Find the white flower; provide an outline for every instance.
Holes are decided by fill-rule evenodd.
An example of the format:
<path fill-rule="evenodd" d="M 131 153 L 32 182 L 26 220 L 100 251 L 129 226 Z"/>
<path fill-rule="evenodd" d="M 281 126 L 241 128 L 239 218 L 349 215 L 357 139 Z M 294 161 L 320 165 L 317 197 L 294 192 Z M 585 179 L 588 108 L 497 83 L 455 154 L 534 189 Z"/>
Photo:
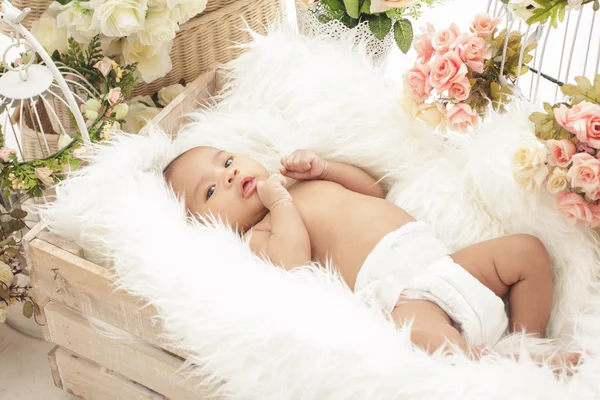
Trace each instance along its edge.
<path fill-rule="evenodd" d="M 167 0 L 167 4 L 169 8 L 173 10 L 177 21 L 182 24 L 205 10 L 207 2 L 207 0 Z"/>
<path fill-rule="evenodd" d="M 129 108 L 130 107 L 126 104 L 122 103 L 115 106 L 113 110 L 115 114 L 115 118 L 118 120 L 122 120 L 127 115 Z"/>
<path fill-rule="evenodd" d="M 159 44 L 168 41 L 173 40 L 179 30 L 179 26 L 176 20 L 172 18 L 172 12 L 166 6 L 160 7 L 150 8 L 148 12 L 143 30 L 138 34 L 140 42 L 144 45 L 151 46 Z"/>
<path fill-rule="evenodd" d="M 160 112 L 160 109 L 156 107 L 149 107 L 143 104 L 138 102 L 129 106 L 129 112 L 125 118 L 126 123 L 124 129 L 126 132 L 133 133 L 137 133 L 153 118 Z"/>
<path fill-rule="evenodd" d="M 53 18 L 48 15 L 44 14 L 40 19 L 32 24 L 31 32 L 46 50 L 50 54 L 57 50 L 60 53 L 65 53 L 68 47 L 68 32 L 66 28 L 58 27 L 56 19 Z"/>
<path fill-rule="evenodd" d="M 176 84 L 160 89 L 158 93 L 158 103 L 166 107 L 170 103 L 185 89 L 183 85 L 179 84 Z"/>
<path fill-rule="evenodd" d="M 561 168 L 556 166 L 552 171 L 548 179 L 546 186 L 550 193 L 558 193 L 564 191 L 567 187 L 569 180 L 567 173 L 567 169 Z"/>
<path fill-rule="evenodd" d="M 148 0 L 148 6 L 150 7 L 154 7 L 167 5 L 167 0 Z"/>
<path fill-rule="evenodd" d="M 147 0 L 90 0 L 89 7 L 94 10 L 93 19 L 93 28 L 97 29 L 106 36 L 111 37 L 126 37 L 143 29 L 147 10 Z"/>
<path fill-rule="evenodd" d="M 172 47 L 173 41 L 164 42 L 159 45 L 151 46 L 146 46 L 139 41 L 135 36 L 129 37 L 122 42 L 122 52 L 127 64 L 138 63 L 138 70 L 144 81 L 148 83 L 164 76 L 171 70 L 172 66 L 171 59 L 169 55 Z"/>
<path fill-rule="evenodd" d="M 583 0 L 568 0 L 568 3 L 567 10 L 578 9 L 580 8 L 583 3 Z"/>
<path fill-rule="evenodd" d="M 525 21 L 530 18 L 535 10 L 541 6 L 538 3 L 532 0 L 509 0 L 508 9 L 517 17 Z"/>
<path fill-rule="evenodd" d="M 545 162 L 547 157 L 547 150 L 545 145 L 535 140 L 530 145 L 518 149 L 514 154 L 513 158 L 515 169 L 513 174 L 516 181 L 528 191 L 533 191 L 539 188 L 548 175 L 549 171 Z"/>
<path fill-rule="evenodd" d="M 56 11 L 60 11 L 56 19 L 59 28 L 67 28 L 72 37 L 79 43 L 87 43 L 99 32 L 92 27 L 93 19 L 93 13 L 90 11 L 85 11 L 80 2 L 72 2 L 62 7 L 59 3 L 53 3 L 52 8 Z"/>
<path fill-rule="evenodd" d="M 6 303 L 2 301 L 0 301 L 0 323 L 4 323 L 6 320 L 8 311 L 8 307 Z"/>

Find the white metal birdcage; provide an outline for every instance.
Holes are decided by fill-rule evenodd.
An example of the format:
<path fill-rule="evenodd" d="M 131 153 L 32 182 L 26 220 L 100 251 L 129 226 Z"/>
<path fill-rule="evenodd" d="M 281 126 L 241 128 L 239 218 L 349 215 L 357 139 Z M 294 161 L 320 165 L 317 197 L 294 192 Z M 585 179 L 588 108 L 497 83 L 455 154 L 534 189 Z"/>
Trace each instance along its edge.
<path fill-rule="evenodd" d="M 531 72 L 520 77 L 517 82 L 521 96 L 533 102 L 546 102 L 555 103 L 561 100 L 562 94 L 559 88 L 566 83 L 572 83 L 575 76 L 584 76 L 593 81 L 594 76 L 600 72 L 600 24 L 598 12 L 594 11 L 592 3 L 583 4 L 578 7 L 567 9 L 563 22 L 556 27 L 552 27 L 550 22 L 543 24 L 528 25 L 520 16 L 512 11 L 514 4 L 527 8 L 527 2 L 510 1 L 508 5 L 499 0 L 488 0 L 487 10 L 492 16 L 503 18 L 503 27 L 512 30 L 519 30 L 523 35 L 523 40 L 529 43 L 538 41 L 538 46 L 533 55 L 533 59 L 528 65 Z M 506 52 L 506 43 L 503 51 Z"/>
<path fill-rule="evenodd" d="M 59 137 L 68 138 L 79 134 L 86 145 L 90 139 L 84 118 L 79 107 L 89 97 L 98 97 L 98 91 L 78 72 L 60 63 L 55 63 L 37 39 L 19 23 L 29 14 L 29 9 L 21 10 L 16 8 L 7 0 L 2 0 L 0 12 L 0 23 L 10 28 L 10 44 L 0 55 L 5 71 L 0 76 L 0 125 L 7 144 L 17 151 L 18 161 L 27 161 L 41 159 L 51 156 L 60 150 Z"/>

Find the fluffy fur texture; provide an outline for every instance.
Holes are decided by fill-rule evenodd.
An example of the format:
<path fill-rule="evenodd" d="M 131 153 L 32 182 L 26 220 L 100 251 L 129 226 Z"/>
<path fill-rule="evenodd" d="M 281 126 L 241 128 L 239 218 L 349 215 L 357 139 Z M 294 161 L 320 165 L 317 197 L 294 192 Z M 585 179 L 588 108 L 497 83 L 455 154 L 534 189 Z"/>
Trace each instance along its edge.
<path fill-rule="evenodd" d="M 112 265 L 121 288 L 155 303 L 166 325 L 166 335 L 189 354 L 190 373 L 227 381 L 220 391 L 236 399 L 471 399 L 490 398 L 599 399 L 600 360 L 595 355 L 600 348 L 600 306 L 595 279 L 600 265 L 597 242 L 592 232 L 570 225 L 557 211 L 550 195 L 525 193 L 512 179 L 511 150 L 533 139 L 526 110 L 514 110 L 508 115 L 488 121 L 472 136 L 446 144 L 401 112 L 395 87 L 387 85 L 380 70 L 374 70 L 365 56 L 342 43 L 301 37 L 283 29 L 255 39 L 244 55 L 231 64 L 230 88 L 217 107 L 197 113 L 194 120 L 174 142 L 156 130 L 147 137 L 121 135 L 93 155 L 91 164 L 57 187 L 58 200 L 41 213 L 53 231 L 79 243 L 94 260 Z M 585 351 L 583 364 L 574 378 L 556 377 L 548 367 L 537 367 L 524 356 L 519 361 L 492 355 L 477 363 L 462 357 L 428 356 L 410 345 L 408 328 L 397 331 L 391 323 L 360 302 L 332 270 L 310 266 L 287 273 L 260 260 L 226 226 L 209 227 L 188 219 L 184 208 L 167 188 L 160 171 L 178 153 L 197 145 L 210 145 L 254 157 L 274 172 L 281 156 L 298 148 L 311 148 L 326 158 L 356 164 L 393 185 L 388 197 L 420 219 L 433 224 L 440 237 L 453 249 L 509 233 L 526 232 L 540 236 L 551 252 L 556 270 L 556 300 L 550 330 L 552 337 Z M 495 348 L 526 352 L 546 343 L 513 335 Z"/>

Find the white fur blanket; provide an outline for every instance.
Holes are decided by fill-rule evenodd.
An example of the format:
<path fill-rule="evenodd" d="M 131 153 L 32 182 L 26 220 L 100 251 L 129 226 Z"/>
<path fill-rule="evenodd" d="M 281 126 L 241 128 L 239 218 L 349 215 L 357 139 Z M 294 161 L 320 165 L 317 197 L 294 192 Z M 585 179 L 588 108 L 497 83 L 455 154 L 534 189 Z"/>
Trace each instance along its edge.
<path fill-rule="evenodd" d="M 402 112 L 395 87 L 387 85 L 381 71 L 373 69 L 364 56 L 344 44 L 304 38 L 283 30 L 255 40 L 244 55 L 231 64 L 231 90 L 218 107 L 198 114 L 195 122 L 173 143 L 157 131 L 146 137 L 121 135 L 110 145 L 97 149 L 92 164 L 58 186 L 58 200 L 41 213 L 53 231 L 75 241 L 97 260 L 112 263 L 121 287 L 154 303 L 165 320 L 168 337 L 191 355 L 188 361 L 197 368 L 191 373 L 207 374 L 226 383 L 222 391 L 233 399 L 479 399 L 484 398 L 599 399 L 600 358 L 600 310 L 596 279 L 600 265 L 597 241 L 591 232 L 571 225 L 558 214 L 550 195 L 526 193 L 513 181 L 510 162 L 512 149 L 533 138 L 525 110 L 488 121 L 472 136 L 448 146 Z M 166 187 L 160 172 L 173 155 L 200 143 L 255 157 L 274 172 L 281 155 L 299 148 L 310 148 L 330 159 L 353 163 L 380 177 L 391 171 L 388 180 L 393 186 L 388 198 L 435 227 L 440 237 L 453 249 L 504 234 L 522 232 L 535 234 L 543 240 L 553 256 L 556 273 L 556 299 L 550 329 L 552 337 L 585 351 L 583 365 L 573 379 L 556 378 L 549 368 L 539 368 L 525 358 L 518 361 L 491 356 L 477 363 L 462 357 L 430 357 L 410 345 L 407 330 L 397 331 L 392 324 L 363 305 L 332 271 L 311 266 L 287 273 L 260 260 L 226 227 L 207 227 L 186 219 L 185 211 Z M 537 343 L 513 338 L 513 342 L 525 352 Z"/>

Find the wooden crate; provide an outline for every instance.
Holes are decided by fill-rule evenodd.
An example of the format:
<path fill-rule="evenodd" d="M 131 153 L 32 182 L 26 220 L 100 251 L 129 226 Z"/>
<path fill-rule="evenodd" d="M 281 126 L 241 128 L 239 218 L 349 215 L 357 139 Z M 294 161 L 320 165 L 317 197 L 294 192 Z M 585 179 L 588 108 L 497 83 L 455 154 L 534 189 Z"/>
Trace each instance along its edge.
<path fill-rule="evenodd" d="M 24 238 L 26 254 L 38 303 L 42 311 L 41 318 L 45 339 L 57 345 L 49 355 L 50 363 L 56 386 L 83 399 L 169 399 L 196 400 L 209 397 L 212 390 L 198 378 L 184 379 L 177 374 L 187 355 L 174 349 L 161 337 L 162 327 L 153 306 L 146 306 L 142 300 L 126 293 L 115 290 L 107 269 L 85 259 L 81 248 L 47 231 L 43 224 L 38 224 Z M 214 68 L 186 87 L 185 91 L 154 119 L 168 134 L 175 134 L 183 121 L 181 117 L 203 104 L 220 88 L 223 77 L 222 69 Z"/>

